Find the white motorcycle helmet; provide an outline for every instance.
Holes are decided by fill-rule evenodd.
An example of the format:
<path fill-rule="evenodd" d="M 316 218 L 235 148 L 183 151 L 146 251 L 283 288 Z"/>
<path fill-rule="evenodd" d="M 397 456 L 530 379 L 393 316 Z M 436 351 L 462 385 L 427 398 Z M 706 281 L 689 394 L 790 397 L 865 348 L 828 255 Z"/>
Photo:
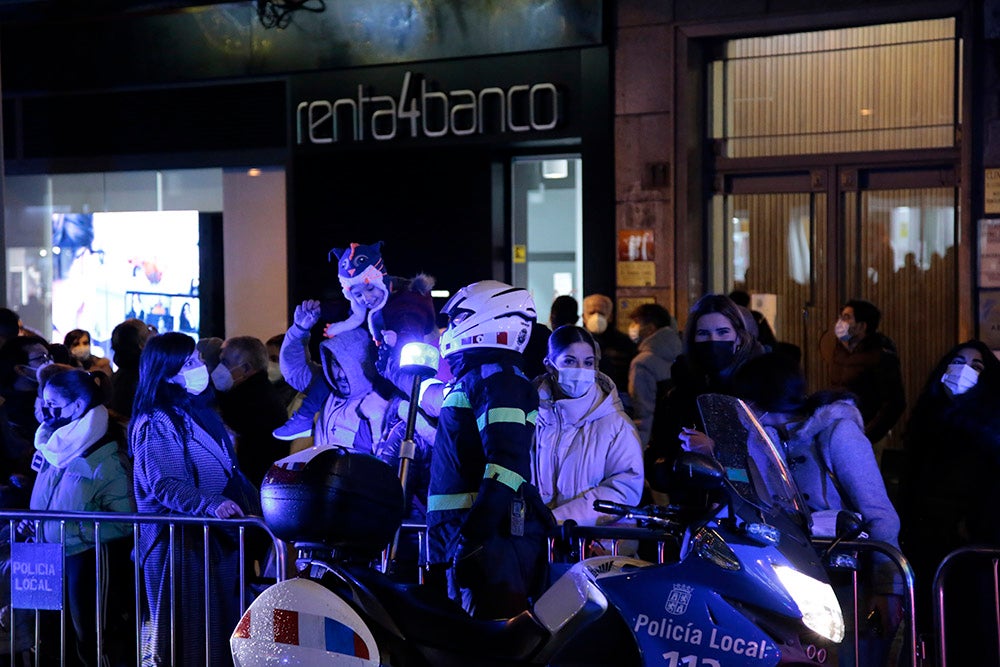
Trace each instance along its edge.
<path fill-rule="evenodd" d="M 534 300 L 527 290 L 494 280 L 487 280 L 474 283 L 462 288 L 452 296 L 441 311 L 450 320 L 447 329 L 442 333 L 439 346 L 443 357 L 465 350 L 484 348 L 510 349 L 522 353 L 527 344 L 536 315 Z"/>

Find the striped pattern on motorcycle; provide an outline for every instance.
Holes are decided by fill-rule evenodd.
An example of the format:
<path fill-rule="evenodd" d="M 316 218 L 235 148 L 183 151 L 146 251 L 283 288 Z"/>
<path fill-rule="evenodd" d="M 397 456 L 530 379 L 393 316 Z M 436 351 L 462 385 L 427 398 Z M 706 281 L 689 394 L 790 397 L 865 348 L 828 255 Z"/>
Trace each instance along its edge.
<path fill-rule="evenodd" d="M 349 627 L 331 618 L 296 611 L 274 608 L 273 613 L 272 635 L 266 639 L 279 643 L 318 649 L 365 659 L 370 659 L 370 653 L 363 639 Z M 234 633 L 234 637 L 246 639 L 252 638 L 251 610 L 248 610 L 241 619 Z"/>

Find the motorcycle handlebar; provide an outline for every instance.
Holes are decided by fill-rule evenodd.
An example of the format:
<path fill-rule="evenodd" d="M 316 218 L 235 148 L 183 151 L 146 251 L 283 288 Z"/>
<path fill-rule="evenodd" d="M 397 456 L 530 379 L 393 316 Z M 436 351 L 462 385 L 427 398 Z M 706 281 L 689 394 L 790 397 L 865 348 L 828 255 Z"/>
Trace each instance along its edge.
<path fill-rule="evenodd" d="M 608 514 L 625 517 L 633 514 L 638 508 L 631 507 L 610 501 L 602 500 L 595 500 L 593 504 L 594 509 L 597 511 Z"/>

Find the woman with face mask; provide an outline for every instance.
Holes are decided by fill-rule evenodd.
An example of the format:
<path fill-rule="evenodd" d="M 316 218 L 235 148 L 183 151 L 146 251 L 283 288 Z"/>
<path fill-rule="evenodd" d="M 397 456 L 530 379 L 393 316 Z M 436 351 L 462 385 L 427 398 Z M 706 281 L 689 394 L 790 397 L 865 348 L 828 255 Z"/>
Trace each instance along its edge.
<path fill-rule="evenodd" d="M 931 587 L 936 569 L 945 555 L 956 548 L 971 544 L 1000 546 L 1000 484 L 1000 371 L 1000 362 L 986 344 L 974 339 L 959 344 L 946 353 L 930 373 L 905 428 L 903 442 L 906 464 L 902 475 L 899 506 L 902 521 L 901 546 L 916 571 L 917 600 L 930 602 Z M 992 618 L 992 611 L 968 608 L 949 610 L 945 617 L 959 619 L 948 627 L 948 664 L 999 664 L 994 645 L 992 656 L 952 654 L 952 649 L 979 651 L 984 643 L 975 641 L 977 636 L 990 636 L 976 622 L 976 618 Z M 931 622 L 930 605 L 917 607 L 922 619 Z M 973 591 L 962 600 L 981 598 Z M 979 591 L 992 582 L 976 582 Z"/>
<path fill-rule="evenodd" d="M 560 523 L 572 519 L 580 525 L 597 525 L 614 519 L 593 509 L 593 501 L 599 499 L 625 504 L 639 503 L 643 485 L 642 453 L 635 426 L 625 413 L 613 382 L 597 370 L 601 351 L 587 329 L 572 325 L 556 328 L 548 340 L 548 354 L 544 361 L 547 372 L 535 380 L 540 400 L 532 453 L 532 476 L 542 498 Z"/>
<path fill-rule="evenodd" d="M 673 364 L 671 371 L 672 386 L 658 395 L 653 420 L 649 446 L 646 451 L 647 476 L 654 490 L 669 493 L 669 478 L 675 458 L 682 449 L 698 449 L 700 441 L 704 438 L 701 416 L 697 407 L 697 397 L 704 393 L 731 393 L 731 379 L 736 370 L 746 361 L 763 353 L 765 348 L 756 340 L 756 328 L 751 312 L 738 306 L 725 294 L 707 294 L 697 301 L 689 312 L 684 335 L 684 351 Z"/>
<path fill-rule="evenodd" d="M 74 329 L 66 334 L 64 338 L 64 344 L 69 352 L 72 364 L 87 371 L 100 371 L 110 378 L 113 372 L 109 359 L 92 355 L 91 337 L 88 331 L 80 329 Z"/>
<path fill-rule="evenodd" d="M 189 335 L 171 332 L 151 338 L 141 353 L 139 376 L 128 439 L 134 462 L 134 491 L 139 512 L 222 518 L 241 517 L 248 509 L 222 494 L 238 473 L 229 435 L 210 402 L 209 373 Z M 166 526 L 141 525 L 136 558 L 143 569 L 147 603 L 143 620 L 143 664 L 205 664 L 205 567 L 209 575 L 211 665 L 229 663 L 226 638 L 239 619 L 238 544 L 218 529 L 211 530 L 207 564 L 201 526 L 177 526 L 172 550 Z M 176 617 L 176 655 L 171 656 L 171 609 Z"/>
<path fill-rule="evenodd" d="M 41 422 L 35 434 L 36 451 L 31 467 L 38 473 L 31 492 L 30 508 L 35 510 L 70 511 L 135 512 L 131 483 L 131 465 L 126 456 L 123 431 L 109 416 L 100 399 L 100 389 L 95 377 L 87 372 L 53 364 L 41 372 L 40 408 Z M 75 664 L 96 665 L 95 567 L 95 537 L 92 523 L 65 522 L 65 560 L 70 622 L 68 655 Z M 101 523 L 102 561 L 111 580 L 104 580 L 116 593 L 102 598 L 106 660 L 122 660 L 135 655 L 134 647 L 122 643 L 134 636 L 133 621 L 123 622 L 121 617 L 132 609 L 131 574 L 132 523 Z M 22 521 L 18 531 L 44 542 L 61 543 L 61 527 L 58 521 L 41 522 L 37 534 L 34 522 Z"/>

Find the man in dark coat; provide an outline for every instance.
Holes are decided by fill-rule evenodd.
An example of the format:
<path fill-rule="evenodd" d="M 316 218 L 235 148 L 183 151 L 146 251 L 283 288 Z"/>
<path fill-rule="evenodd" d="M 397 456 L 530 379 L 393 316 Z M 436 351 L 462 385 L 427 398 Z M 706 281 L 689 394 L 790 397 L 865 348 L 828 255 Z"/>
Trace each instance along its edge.
<path fill-rule="evenodd" d="M 896 424 L 905 409 L 905 397 L 899 358 L 893 341 L 878 331 L 881 315 L 875 304 L 862 300 L 850 300 L 844 306 L 833 332 L 828 332 L 820 339 L 820 350 L 822 357 L 829 367 L 831 388 L 851 391 L 858 399 L 858 407 L 865 423 L 865 434 L 874 445 L 883 439 Z"/>
<path fill-rule="evenodd" d="M 613 302 L 610 297 L 602 294 L 590 294 L 583 299 L 583 322 L 585 327 L 594 337 L 600 348 L 599 370 L 611 378 L 622 396 L 626 409 L 630 409 L 630 401 L 626 400 L 628 396 L 629 369 L 632 361 L 638 352 L 637 344 L 627 335 L 615 326 Z"/>
<path fill-rule="evenodd" d="M 287 420 L 286 408 L 275 386 L 269 381 L 267 373 L 268 357 L 265 345 L 257 338 L 246 336 L 228 338 L 222 345 L 219 362 L 212 374 L 213 383 L 218 391 L 217 398 L 224 423 L 236 434 L 235 447 L 239 467 L 258 488 L 274 461 L 289 455 L 289 443 L 275 438 L 271 432 Z"/>

